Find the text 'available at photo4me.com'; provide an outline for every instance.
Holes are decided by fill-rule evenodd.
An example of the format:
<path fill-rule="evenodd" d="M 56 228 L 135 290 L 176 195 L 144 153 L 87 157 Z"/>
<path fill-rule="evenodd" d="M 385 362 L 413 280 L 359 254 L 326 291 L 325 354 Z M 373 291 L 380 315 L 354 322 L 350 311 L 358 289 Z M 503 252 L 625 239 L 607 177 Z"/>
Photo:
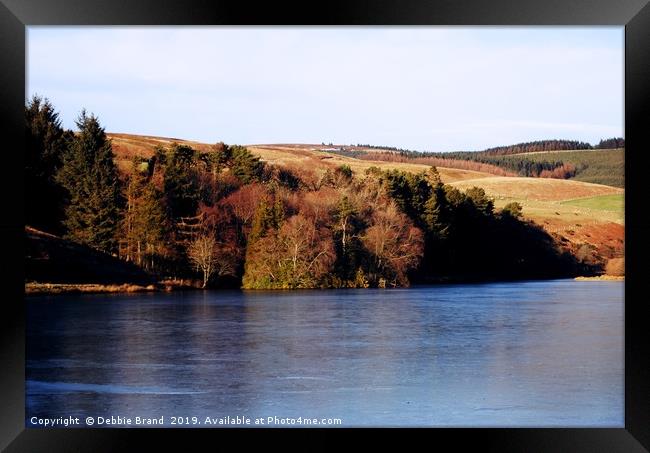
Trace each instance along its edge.
<path fill-rule="evenodd" d="M 188 427 L 215 427 L 278 426 L 342 426 L 342 418 L 290 417 L 270 416 L 254 417 L 241 415 L 233 416 L 207 416 L 203 417 L 193 416 L 162 416 L 158 417 L 124 416 L 107 415 L 109 416 L 92 416 L 82 417 L 70 416 L 53 418 L 32 416 L 28 420 L 28 427 L 55 428 L 80 427 L 148 427 L 162 426 L 167 427 L 179 426 Z"/>

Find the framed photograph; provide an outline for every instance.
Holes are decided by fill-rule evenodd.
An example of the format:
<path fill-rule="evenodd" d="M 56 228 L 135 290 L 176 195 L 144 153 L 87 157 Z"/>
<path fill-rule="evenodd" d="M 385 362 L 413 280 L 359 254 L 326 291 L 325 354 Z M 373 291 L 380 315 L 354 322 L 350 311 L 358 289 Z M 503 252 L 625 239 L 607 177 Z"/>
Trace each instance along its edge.
<path fill-rule="evenodd" d="M 1 0 L 2 122 L 6 145 L 4 245 L 6 302 L 4 306 L 2 445 L 8 451 L 114 451 L 154 437 L 185 442 L 192 436 L 246 435 L 244 430 L 338 432 L 351 428 L 423 428 L 460 445 L 476 442 L 493 451 L 646 451 L 650 448 L 647 333 L 641 270 L 649 249 L 643 210 L 649 104 L 650 8 L 644 1 L 576 2 L 570 10 L 534 2 L 405 2 L 368 6 L 355 1 L 310 12 L 269 6 L 254 10 L 228 2 L 198 2 L 116 4 Z"/>

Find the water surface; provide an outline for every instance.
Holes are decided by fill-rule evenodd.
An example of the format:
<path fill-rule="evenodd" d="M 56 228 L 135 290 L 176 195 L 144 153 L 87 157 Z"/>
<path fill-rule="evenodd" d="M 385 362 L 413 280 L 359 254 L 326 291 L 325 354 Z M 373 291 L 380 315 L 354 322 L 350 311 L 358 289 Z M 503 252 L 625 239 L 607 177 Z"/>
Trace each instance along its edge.
<path fill-rule="evenodd" d="M 186 293 L 28 297 L 27 306 L 26 424 L 31 427 L 30 417 L 163 417 L 167 426 L 173 417 L 239 417 L 340 418 L 343 426 L 624 426 L 623 319 L 623 282 L 557 280 L 553 281 L 430 286 L 391 290 L 325 290 L 282 292 L 211 291 Z"/>

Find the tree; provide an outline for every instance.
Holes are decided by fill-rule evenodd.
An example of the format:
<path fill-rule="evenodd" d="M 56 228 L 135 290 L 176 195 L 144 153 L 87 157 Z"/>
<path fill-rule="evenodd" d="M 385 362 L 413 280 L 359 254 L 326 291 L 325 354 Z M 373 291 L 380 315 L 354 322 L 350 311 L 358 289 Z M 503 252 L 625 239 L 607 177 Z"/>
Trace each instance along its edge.
<path fill-rule="evenodd" d="M 55 233 L 62 233 L 62 227 L 63 207 L 65 192 L 56 179 L 56 174 L 61 166 L 63 157 L 67 146 L 67 140 L 71 138 L 71 134 L 65 132 L 61 126 L 58 114 L 48 99 L 35 96 L 25 106 L 25 186 L 26 224 Z"/>
<path fill-rule="evenodd" d="M 493 214 L 494 205 L 492 200 L 488 197 L 483 189 L 475 186 L 471 188 L 467 189 L 466 193 L 467 201 L 471 202 L 478 211 L 485 215 L 490 216 Z"/>
<path fill-rule="evenodd" d="M 315 220 L 298 214 L 287 219 L 277 233 L 268 235 L 254 242 L 249 248 L 246 264 L 246 269 L 243 282 L 245 288 L 310 288 L 317 287 L 321 281 L 330 271 L 335 259 L 334 245 L 328 229 L 317 228 Z"/>
<path fill-rule="evenodd" d="M 522 205 L 516 202 L 512 202 L 505 205 L 501 211 L 501 215 L 507 216 L 511 218 L 520 218 L 522 215 L 522 209 L 523 211 Z"/>
<path fill-rule="evenodd" d="M 596 147 L 596 148 L 601 149 L 625 148 L 625 140 L 621 137 L 616 138 L 602 139 Z"/>
<path fill-rule="evenodd" d="M 124 250 L 120 250 L 122 256 L 149 270 L 154 270 L 155 266 L 156 256 L 161 255 L 165 247 L 165 240 L 168 230 L 168 223 L 162 193 L 149 181 L 147 169 L 142 169 L 142 162 L 138 159 L 134 159 L 132 172 L 128 178 L 125 192 L 126 206 L 123 223 L 123 236 L 126 246 Z"/>
<path fill-rule="evenodd" d="M 365 247 L 373 257 L 374 278 L 378 283 L 380 279 L 386 279 L 394 285 L 408 285 L 407 271 L 416 268 L 423 254 L 424 239 L 421 231 L 411 223 L 407 217 L 401 213 L 395 203 L 391 202 L 384 209 L 375 211 L 372 225 L 363 233 L 362 240 Z"/>
<path fill-rule="evenodd" d="M 111 145 L 97 119 L 94 115 L 87 115 L 84 109 L 76 122 L 79 131 L 75 136 L 64 156 L 62 166 L 57 175 L 57 180 L 67 191 L 68 203 L 65 209 L 65 226 L 67 230 L 67 236 L 71 239 L 106 252 L 115 252 L 117 243 L 116 234 L 121 214 L 121 196 L 117 170 Z"/>
<path fill-rule="evenodd" d="M 189 244 L 187 252 L 188 257 L 196 270 L 202 272 L 202 288 L 206 288 L 211 278 L 215 276 L 219 277 L 223 276 L 236 274 L 238 252 L 236 249 L 236 245 L 231 242 L 218 242 L 213 231 L 208 230 L 202 233 L 192 241 Z"/>
<path fill-rule="evenodd" d="M 248 242 L 251 243 L 265 236 L 268 230 L 273 227 L 273 212 L 267 201 L 263 199 L 258 205 L 253 218 L 251 230 L 248 237 Z"/>
<path fill-rule="evenodd" d="M 349 200 L 347 196 L 343 196 L 338 203 L 335 213 L 335 217 L 337 221 L 337 228 L 341 236 L 341 246 L 343 254 L 345 254 L 352 223 L 353 217 L 356 213 L 356 210 Z"/>
<path fill-rule="evenodd" d="M 446 237 L 449 228 L 447 211 L 448 212 L 449 206 L 444 189 L 440 182 L 431 192 L 431 194 L 424 206 L 423 221 L 427 231 L 435 237 L 440 238 Z"/>
<path fill-rule="evenodd" d="M 188 250 L 188 256 L 198 271 L 201 271 L 203 275 L 203 283 L 202 288 L 206 287 L 209 280 L 215 272 L 217 268 L 217 247 L 216 240 L 211 235 L 202 235 L 190 243 Z"/>
<path fill-rule="evenodd" d="M 248 234 L 259 206 L 262 202 L 266 202 L 268 197 L 264 187 L 256 182 L 251 184 L 242 186 L 240 189 L 230 194 L 221 200 L 219 204 L 229 209 L 234 215 L 237 220 L 238 226 L 238 232 L 240 239 L 244 239 Z M 260 235 L 259 226 L 256 235 Z"/>
<path fill-rule="evenodd" d="M 264 164 L 260 161 L 259 157 L 254 155 L 245 147 L 237 145 L 230 146 L 231 162 L 231 171 L 244 185 L 255 181 L 260 181 L 264 168 Z"/>
<path fill-rule="evenodd" d="M 171 218 L 188 217 L 195 215 L 198 205 L 200 197 L 200 188 L 196 172 L 194 168 L 196 154 L 195 150 L 186 145 L 182 145 L 174 144 L 169 151 L 161 155 L 160 161 L 164 164 L 164 191 Z"/>

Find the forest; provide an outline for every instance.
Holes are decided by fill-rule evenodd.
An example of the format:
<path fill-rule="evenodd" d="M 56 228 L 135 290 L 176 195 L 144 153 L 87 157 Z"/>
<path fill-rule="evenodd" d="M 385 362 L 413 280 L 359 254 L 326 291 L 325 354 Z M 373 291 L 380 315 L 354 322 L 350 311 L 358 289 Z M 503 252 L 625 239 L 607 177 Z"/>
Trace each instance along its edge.
<path fill-rule="evenodd" d="M 515 176 L 569 179 L 588 169 L 586 165 L 577 166 L 572 162 L 567 162 L 555 153 L 552 158 L 545 157 L 537 158 L 533 155 L 520 155 L 528 153 L 574 150 L 604 150 L 625 148 L 625 140 L 621 138 L 610 138 L 601 140 L 597 145 L 593 146 L 588 143 L 575 140 L 543 140 L 490 148 L 480 151 L 430 152 L 415 151 L 396 147 L 359 144 L 354 148 L 342 148 L 334 152 L 351 157 L 362 159 L 418 163 L 485 172 L 500 176 Z M 369 152 L 357 148 L 375 149 L 380 152 Z"/>
<path fill-rule="evenodd" d="M 558 277 L 594 273 L 594 267 L 565 251 L 542 228 L 522 218 L 522 205 L 513 202 L 498 210 L 482 188 L 474 187 L 462 192 L 442 182 L 435 166 L 418 174 L 372 167 L 357 175 L 346 164 L 320 172 L 307 168 L 274 166 L 265 163 L 243 146 L 217 143 L 204 153 L 182 143 L 157 148 L 151 157 L 134 156 L 127 171 L 117 169 L 111 143 L 97 117 L 82 110 L 77 120 L 77 132 L 62 129 L 58 113 L 47 99 L 33 97 L 26 105 L 26 224 L 122 259 L 159 278 L 194 278 L 200 287 L 238 287 L 249 289 L 337 288 L 398 287 L 417 283 Z"/>

